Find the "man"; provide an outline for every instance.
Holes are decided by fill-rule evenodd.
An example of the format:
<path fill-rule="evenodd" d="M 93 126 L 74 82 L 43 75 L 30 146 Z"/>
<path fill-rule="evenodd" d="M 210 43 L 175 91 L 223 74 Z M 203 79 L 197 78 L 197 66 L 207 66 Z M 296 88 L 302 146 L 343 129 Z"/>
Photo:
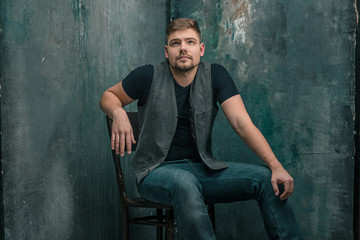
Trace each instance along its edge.
<path fill-rule="evenodd" d="M 113 119 L 111 147 L 123 157 L 125 150 L 131 154 L 131 144 L 135 143 L 131 125 L 123 107 L 137 99 L 141 132 L 138 141 L 138 148 L 133 159 L 133 165 L 137 178 L 139 192 L 143 198 L 173 206 L 176 221 L 184 239 L 216 239 L 204 202 L 217 203 L 254 199 L 258 202 L 269 239 L 302 239 L 291 208 L 287 199 L 292 193 L 294 189 L 293 179 L 278 161 L 264 137 L 251 121 L 236 87 L 228 73 L 221 65 L 202 62 L 200 58 L 204 55 L 205 49 L 197 22 L 191 19 L 180 18 L 173 21 L 167 27 L 167 44 L 165 48 L 166 61 L 155 65 L 146 65 L 131 72 L 124 80 L 105 91 L 100 103 L 104 112 Z M 235 162 L 222 162 L 213 158 L 211 148 L 211 133 L 215 117 L 218 110 L 217 101 L 219 103 L 234 130 L 250 148 L 266 163 L 267 167 Z M 283 186 L 283 192 L 279 191 L 278 183 Z"/>

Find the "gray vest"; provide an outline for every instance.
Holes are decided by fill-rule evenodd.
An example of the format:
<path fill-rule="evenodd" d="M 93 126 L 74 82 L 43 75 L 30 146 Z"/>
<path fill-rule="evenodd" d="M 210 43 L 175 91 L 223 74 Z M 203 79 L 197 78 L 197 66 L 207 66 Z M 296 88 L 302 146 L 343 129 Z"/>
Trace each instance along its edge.
<path fill-rule="evenodd" d="M 133 160 L 133 165 L 138 182 L 164 161 L 166 157 L 176 130 L 178 117 L 174 81 L 168 62 L 166 60 L 158 64 L 154 65 L 154 75 L 150 91 L 145 105 L 138 108 L 140 132 L 137 148 Z M 191 86 L 189 98 L 190 104 L 190 114 L 191 130 L 194 138 L 192 140 L 196 142 L 201 159 L 208 167 L 214 170 L 222 169 L 227 167 L 226 163 L 214 159 L 211 146 L 212 142 L 212 132 L 213 124 L 219 108 L 213 104 L 213 92 L 211 76 L 211 65 L 201 61 L 198 67 L 196 76 Z"/>

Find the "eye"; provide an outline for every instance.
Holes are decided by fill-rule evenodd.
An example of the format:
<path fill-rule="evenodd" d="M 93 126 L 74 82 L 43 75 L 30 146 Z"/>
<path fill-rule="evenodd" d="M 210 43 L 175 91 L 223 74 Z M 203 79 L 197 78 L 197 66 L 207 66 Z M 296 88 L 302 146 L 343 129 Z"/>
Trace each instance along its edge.
<path fill-rule="evenodd" d="M 171 43 L 171 46 L 178 46 L 180 43 L 177 41 L 175 41 Z"/>
<path fill-rule="evenodd" d="M 193 44 L 195 44 L 195 41 L 191 40 L 189 40 L 188 43 L 192 45 Z"/>

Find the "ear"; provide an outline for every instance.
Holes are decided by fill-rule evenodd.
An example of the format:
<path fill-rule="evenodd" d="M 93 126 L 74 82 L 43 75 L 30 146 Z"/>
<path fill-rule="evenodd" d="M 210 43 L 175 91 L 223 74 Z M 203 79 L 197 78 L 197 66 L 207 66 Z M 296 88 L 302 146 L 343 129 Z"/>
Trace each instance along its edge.
<path fill-rule="evenodd" d="M 165 52 L 165 57 L 168 58 L 168 47 L 166 44 L 164 48 Z"/>
<path fill-rule="evenodd" d="M 200 46 L 200 56 L 203 56 L 205 52 L 205 47 L 204 43 L 201 43 Z"/>

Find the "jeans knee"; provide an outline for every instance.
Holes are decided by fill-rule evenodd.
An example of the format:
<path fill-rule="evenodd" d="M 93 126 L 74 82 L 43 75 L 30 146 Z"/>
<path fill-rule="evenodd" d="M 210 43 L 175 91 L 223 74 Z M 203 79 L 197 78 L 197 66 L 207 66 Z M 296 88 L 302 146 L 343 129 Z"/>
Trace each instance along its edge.
<path fill-rule="evenodd" d="M 259 174 L 262 184 L 263 183 L 271 182 L 271 178 L 272 174 L 271 170 L 267 167 L 263 166 L 265 167 L 261 167 L 261 171 L 260 169 Z"/>
<path fill-rule="evenodd" d="M 260 186 L 260 188 L 264 194 L 264 190 L 266 192 L 273 192 L 273 190 L 271 180 L 272 173 L 270 169 L 268 167 L 262 166 L 261 166 L 257 172 L 256 171 L 258 182 L 258 183 Z"/>
<path fill-rule="evenodd" d="M 185 199 L 186 198 L 193 198 L 197 196 L 202 195 L 202 187 L 200 183 L 196 177 L 192 174 L 191 173 L 187 173 L 185 174 L 184 174 L 180 177 L 178 177 L 177 181 L 174 182 L 172 187 L 173 189 L 174 196 L 178 195 L 177 196 Z"/>

